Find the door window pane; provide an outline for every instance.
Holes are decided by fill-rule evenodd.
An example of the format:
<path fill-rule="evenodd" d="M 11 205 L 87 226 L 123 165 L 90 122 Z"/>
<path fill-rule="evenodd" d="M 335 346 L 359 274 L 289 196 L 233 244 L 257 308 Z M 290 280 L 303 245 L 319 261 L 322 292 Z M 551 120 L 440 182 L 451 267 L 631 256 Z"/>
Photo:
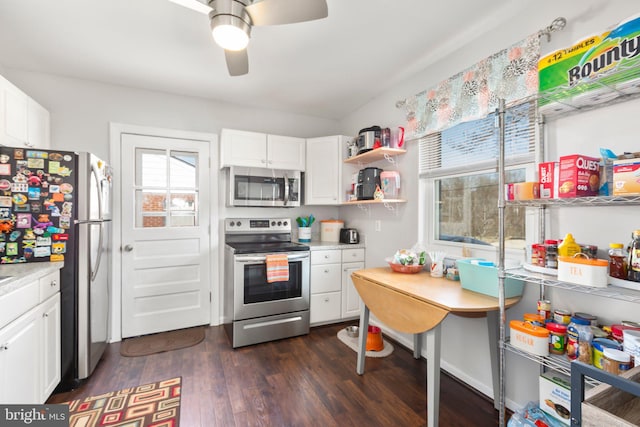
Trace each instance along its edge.
<path fill-rule="evenodd" d="M 137 227 L 181 227 L 198 225 L 198 187 L 197 183 L 198 165 L 198 154 L 188 152 L 146 149 L 136 149 L 135 193 L 136 201 L 135 223 Z"/>

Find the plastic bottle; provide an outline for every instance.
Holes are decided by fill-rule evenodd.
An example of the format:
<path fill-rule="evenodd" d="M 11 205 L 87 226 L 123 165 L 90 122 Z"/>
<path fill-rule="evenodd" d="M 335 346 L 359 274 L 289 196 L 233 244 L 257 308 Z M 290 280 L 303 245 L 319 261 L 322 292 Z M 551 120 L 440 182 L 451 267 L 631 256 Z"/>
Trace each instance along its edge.
<path fill-rule="evenodd" d="M 633 236 L 633 240 L 630 246 L 628 257 L 628 270 L 627 279 L 633 281 L 640 282 L 640 230 L 635 230 L 632 235 Z"/>
<path fill-rule="evenodd" d="M 571 233 L 567 233 L 561 244 L 558 247 L 558 256 L 572 257 L 577 253 L 579 253 L 581 249 L 580 245 L 575 242 L 574 238 Z"/>
<path fill-rule="evenodd" d="M 610 260 L 609 265 L 609 275 L 612 277 L 626 280 L 628 275 L 627 270 L 627 266 L 628 260 L 623 248 L 625 246 L 621 243 L 609 243 L 609 256 Z"/>
<path fill-rule="evenodd" d="M 573 316 L 567 328 L 567 342 L 566 346 L 567 356 L 570 361 L 578 360 L 588 364 L 592 364 L 592 352 L 591 343 L 593 339 L 593 335 L 589 320 Z"/>

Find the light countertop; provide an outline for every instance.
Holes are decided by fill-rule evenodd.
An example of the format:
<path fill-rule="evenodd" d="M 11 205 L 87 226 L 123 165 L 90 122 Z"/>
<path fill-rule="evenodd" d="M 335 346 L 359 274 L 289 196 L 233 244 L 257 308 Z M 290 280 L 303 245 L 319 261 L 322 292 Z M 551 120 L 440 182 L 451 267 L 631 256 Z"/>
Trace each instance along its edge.
<path fill-rule="evenodd" d="M 348 249 L 364 249 L 365 247 L 364 243 L 355 244 L 349 244 L 336 242 L 332 242 L 320 241 L 315 240 L 310 242 L 299 242 L 310 246 L 311 251 L 318 250 Z"/>
<path fill-rule="evenodd" d="M 30 283 L 48 274 L 60 269 L 64 266 L 64 262 L 29 262 L 31 263 L 8 264 L 0 264 L 0 277 L 10 276 L 10 278 L 0 281 L 0 296 L 4 295 Z"/>

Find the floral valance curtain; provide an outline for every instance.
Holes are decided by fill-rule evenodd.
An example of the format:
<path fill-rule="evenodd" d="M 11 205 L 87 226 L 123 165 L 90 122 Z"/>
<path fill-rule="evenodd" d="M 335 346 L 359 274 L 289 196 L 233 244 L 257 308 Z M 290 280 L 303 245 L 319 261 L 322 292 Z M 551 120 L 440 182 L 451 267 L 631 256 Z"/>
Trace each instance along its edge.
<path fill-rule="evenodd" d="M 400 102 L 400 106 L 405 109 L 407 121 L 406 130 L 408 139 L 414 139 L 452 126 L 462 122 L 479 119 L 496 109 L 500 99 L 505 99 L 508 106 L 536 94 L 538 90 L 538 62 L 540 55 L 539 33 L 537 33 L 483 60 L 471 67 L 441 82 L 436 86 Z"/>

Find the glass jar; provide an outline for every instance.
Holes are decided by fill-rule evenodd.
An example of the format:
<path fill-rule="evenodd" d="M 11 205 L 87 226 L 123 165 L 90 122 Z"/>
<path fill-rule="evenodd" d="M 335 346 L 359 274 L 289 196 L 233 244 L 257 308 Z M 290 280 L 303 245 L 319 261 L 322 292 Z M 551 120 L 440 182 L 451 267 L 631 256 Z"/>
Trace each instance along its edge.
<path fill-rule="evenodd" d="M 609 259 L 610 257 L 609 266 L 609 275 L 612 277 L 625 280 L 627 279 L 627 257 L 624 252 L 624 245 L 621 243 L 609 243 Z"/>
<path fill-rule="evenodd" d="M 627 279 L 633 281 L 640 282 L 640 230 L 635 230 L 632 235 L 633 239 L 632 243 L 630 244 L 630 248 L 628 256 L 628 270 Z"/>
<path fill-rule="evenodd" d="M 545 240 L 545 266 L 547 268 L 557 269 L 558 267 L 557 261 L 558 253 L 558 244 L 557 240 Z"/>
<path fill-rule="evenodd" d="M 590 326 L 590 321 L 585 319 L 573 316 L 567 328 L 567 347 L 566 345 L 567 356 L 570 361 L 577 360 L 587 364 L 592 364 L 592 350 L 591 343 L 593 339 L 593 334 Z"/>

